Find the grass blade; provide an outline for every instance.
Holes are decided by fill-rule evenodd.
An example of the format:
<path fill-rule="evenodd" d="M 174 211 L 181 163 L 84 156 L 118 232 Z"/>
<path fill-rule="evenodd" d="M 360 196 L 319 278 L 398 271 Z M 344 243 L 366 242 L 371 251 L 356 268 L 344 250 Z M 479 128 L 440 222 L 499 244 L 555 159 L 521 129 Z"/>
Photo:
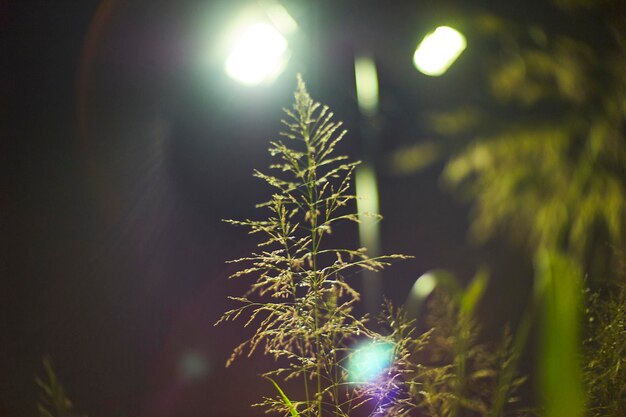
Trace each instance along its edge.
<path fill-rule="evenodd" d="M 541 392 L 545 402 L 545 417 L 583 417 L 585 398 L 583 389 L 579 347 L 581 340 L 580 320 L 582 285 L 582 274 L 575 261 L 562 254 L 544 250 L 538 258 L 537 277 L 539 290 L 543 292 L 542 331 L 541 351 L 539 368 Z"/>
<path fill-rule="evenodd" d="M 269 380 L 274 386 L 278 392 L 286 406 L 287 406 L 292 417 L 300 417 L 300 416 L 292 402 L 289 399 L 283 391 L 279 386 L 272 378 L 265 376 L 265 378 Z"/>

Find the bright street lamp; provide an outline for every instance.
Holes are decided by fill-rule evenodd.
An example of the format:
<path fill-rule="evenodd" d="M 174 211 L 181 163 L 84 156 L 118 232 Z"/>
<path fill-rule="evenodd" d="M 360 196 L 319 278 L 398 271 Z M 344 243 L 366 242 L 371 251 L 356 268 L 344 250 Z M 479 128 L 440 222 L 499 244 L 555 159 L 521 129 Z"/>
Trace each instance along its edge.
<path fill-rule="evenodd" d="M 427 34 L 415 51 L 413 59 L 415 67 L 421 72 L 430 76 L 439 76 L 446 72 L 447 70 L 463 51 L 467 45 L 465 37 L 455 29 L 445 26 L 439 26 L 434 32 Z"/>
<path fill-rule="evenodd" d="M 275 79 L 283 70 L 286 64 L 287 41 L 275 27 L 267 23 L 255 23 L 247 28 L 238 38 L 225 63 L 225 71 L 230 77 L 243 84 L 253 86 L 269 83 Z"/>

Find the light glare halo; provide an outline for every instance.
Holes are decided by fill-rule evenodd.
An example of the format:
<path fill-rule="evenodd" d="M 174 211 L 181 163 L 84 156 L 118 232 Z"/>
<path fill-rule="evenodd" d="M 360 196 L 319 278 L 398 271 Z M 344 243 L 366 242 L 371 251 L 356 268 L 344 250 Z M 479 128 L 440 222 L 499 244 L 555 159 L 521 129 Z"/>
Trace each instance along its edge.
<path fill-rule="evenodd" d="M 271 82 L 282 72 L 286 64 L 287 41 L 274 27 L 266 23 L 255 23 L 247 28 L 237 40 L 225 63 L 225 71 L 230 77 L 243 84 L 253 86 Z"/>

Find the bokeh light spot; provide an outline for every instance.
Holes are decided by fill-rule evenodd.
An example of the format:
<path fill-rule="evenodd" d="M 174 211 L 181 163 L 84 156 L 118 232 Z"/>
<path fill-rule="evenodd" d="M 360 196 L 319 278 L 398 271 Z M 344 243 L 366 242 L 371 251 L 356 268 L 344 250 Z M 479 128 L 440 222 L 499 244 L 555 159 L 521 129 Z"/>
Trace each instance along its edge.
<path fill-rule="evenodd" d="M 350 382 L 354 384 L 360 384 L 372 382 L 380 377 L 386 369 L 392 365 L 394 347 L 392 343 L 379 342 L 365 342 L 357 347 L 350 357 L 348 363 L 348 377 Z"/>
<path fill-rule="evenodd" d="M 430 76 L 439 76 L 446 72 L 447 70 L 465 49 L 467 45 L 465 37 L 461 33 L 454 29 L 446 26 L 437 27 L 434 32 L 428 34 L 419 45 L 416 50 L 413 58 L 414 64 L 419 71 Z"/>
<path fill-rule="evenodd" d="M 420 277 L 415 283 L 412 289 L 413 294 L 418 298 L 422 299 L 426 297 L 433 291 L 437 284 L 436 278 L 432 274 L 428 273 Z"/>
<path fill-rule="evenodd" d="M 184 380 L 193 380 L 200 379 L 208 375 L 210 368 L 210 364 L 205 355 L 197 351 L 190 350 L 183 353 L 180 358 L 179 363 L 179 376 Z"/>
<path fill-rule="evenodd" d="M 377 112 L 379 98 L 378 85 L 378 78 L 376 66 L 373 58 L 366 56 L 360 56 L 355 59 L 355 76 L 357 99 L 359 107 L 362 113 L 369 116 L 373 116 Z"/>

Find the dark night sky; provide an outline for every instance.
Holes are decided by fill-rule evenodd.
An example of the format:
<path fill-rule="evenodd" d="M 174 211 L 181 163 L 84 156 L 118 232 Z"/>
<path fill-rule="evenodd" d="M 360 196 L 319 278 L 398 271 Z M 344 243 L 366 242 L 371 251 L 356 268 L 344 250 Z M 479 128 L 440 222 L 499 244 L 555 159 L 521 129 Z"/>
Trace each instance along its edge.
<path fill-rule="evenodd" d="M 0 89 L 2 94 L 0 227 L 0 416 L 34 415 L 36 394 L 33 381 L 44 354 L 50 354 L 76 407 L 92 416 L 249 416 L 259 412 L 248 407 L 264 389 L 256 378 L 263 364 L 258 358 L 224 369 L 225 358 L 243 336 L 238 326 L 211 326 L 227 306 L 226 296 L 241 291 L 237 283 L 225 281 L 234 268 L 223 261 L 248 254 L 254 243 L 241 231 L 222 223 L 221 219 L 254 216 L 253 205 L 265 199 L 268 190 L 251 177 L 252 169 L 268 165 L 267 142 L 280 128 L 281 107 L 290 105 L 296 72 L 302 72 L 314 98 L 330 105 L 351 131 L 343 150 L 355 156 L 359 153 L 359 132 L 353 80 L 354 50 L 372 51 L 379 62 L 382 117 L 381 154 L 421 140 L 428 133 L 418 122 L 421 111 L 444 109 L 460 100 L 481 100 L 475 81 L 481 71 L 480 60 L 469 49 L 445 77 L 431 80 L 415 72 L 410 60 L 417 41 L 446 10 L 425 9 L 417 2 L 392 2 L 385 8 L 372 1 L 321 2 L 294 15 L 303 21 L 302 50 L 295 52 L 288 70 L 271 87 L 252 90 L 233 84 L 221 71 L 221 61 L 202 67 L 197 62 L 203 42 L 213 43 L 230 11 L 244 2 L 153 1 L 0 1 Z M 393 267 L 385 273 L 385 293 L 401 302 L 415 279 L 429 268 L 447 267 L 468 279 L 480 262 L 497 260 L 487 323 L 496 327 L 524 301 L 513 296 L 524 289 L 525 265 L 497 243 L 478 250 L 466 245 L 467 209 L 439 189 L 438 165 L 421 173 L 403 178 L 380 173 L 383 250 L 414 255 L 415 259 Z M 512 276 L 499 277 L 498 270 L 513 270 Z"/>

